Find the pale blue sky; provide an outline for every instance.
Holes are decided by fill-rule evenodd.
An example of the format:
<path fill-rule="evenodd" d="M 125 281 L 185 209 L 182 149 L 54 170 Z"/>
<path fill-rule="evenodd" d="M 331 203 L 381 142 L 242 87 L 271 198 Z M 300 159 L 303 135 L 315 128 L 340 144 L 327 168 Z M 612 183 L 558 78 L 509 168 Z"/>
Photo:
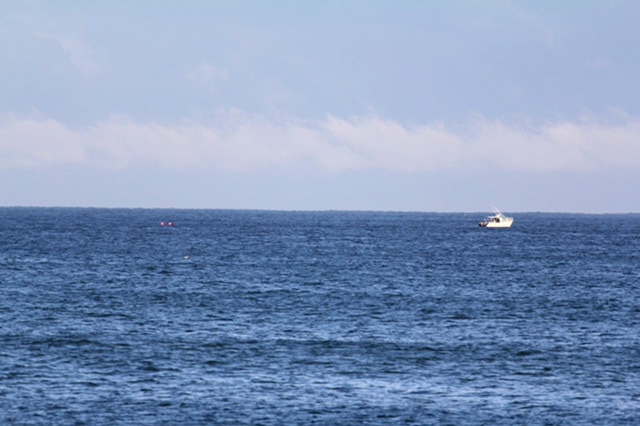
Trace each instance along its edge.
<path fill-rule="evenodd" d="M 505 211 L 640 212 L 640 55 L 638 51 L 640 2 L 634 1 L 225 1 L 115 1 L 105 2 L 0 0 L 0 149 L 0 205 L 215 208 L 458 211 L 485 211 L 496 205 Z"/>

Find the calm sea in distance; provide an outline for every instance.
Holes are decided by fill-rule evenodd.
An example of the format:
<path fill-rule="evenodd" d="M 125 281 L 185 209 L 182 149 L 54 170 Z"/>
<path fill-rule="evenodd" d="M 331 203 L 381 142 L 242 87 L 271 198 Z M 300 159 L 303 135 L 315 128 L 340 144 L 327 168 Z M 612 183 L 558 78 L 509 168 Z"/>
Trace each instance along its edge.
<path fill-rule="evenodd" d="M 603 215 L 528 213 L 516 214 L 512 229 L 484 229 L 477 225 L 486 213 L 295 212 L 207 210 L 23 208 L 0 208 L 0 425 L 244 425 L 392 425 L 640 425 L 640 214 Z"/>

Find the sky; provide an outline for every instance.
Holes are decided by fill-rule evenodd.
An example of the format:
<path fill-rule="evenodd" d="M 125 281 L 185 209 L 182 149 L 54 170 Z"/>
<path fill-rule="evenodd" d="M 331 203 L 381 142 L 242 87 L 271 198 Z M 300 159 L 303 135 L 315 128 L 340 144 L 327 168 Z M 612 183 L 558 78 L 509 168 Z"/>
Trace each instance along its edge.
<path fill-rule="evenodd" d="M 28 0 L 0 0 L 0 180 L 0 206 L 36 206 L 460 212 L 490 212 L 493 204 L 505 212 L 570 212 L 603 213 L 640 212 L 640 55 L 638 51 L 640 2 L 633 0 L 489 0 L 377 0 L 115 1 L 103 2 Z"/>

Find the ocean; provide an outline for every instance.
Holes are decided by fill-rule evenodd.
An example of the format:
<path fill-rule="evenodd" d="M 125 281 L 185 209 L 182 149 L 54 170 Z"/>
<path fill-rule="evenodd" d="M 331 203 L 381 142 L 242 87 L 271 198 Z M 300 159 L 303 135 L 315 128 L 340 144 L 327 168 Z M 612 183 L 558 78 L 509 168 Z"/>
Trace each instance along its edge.
<path fill-rule="evenodd" d="M 307 212 L 138 209 L 0 208 L 0 425 L 394 425 L 640 425 L 640 214 L 599 215 L 534 213 L 516 214 L 512 229 L 484 229 L 477 225 L 486 213 Z"/>

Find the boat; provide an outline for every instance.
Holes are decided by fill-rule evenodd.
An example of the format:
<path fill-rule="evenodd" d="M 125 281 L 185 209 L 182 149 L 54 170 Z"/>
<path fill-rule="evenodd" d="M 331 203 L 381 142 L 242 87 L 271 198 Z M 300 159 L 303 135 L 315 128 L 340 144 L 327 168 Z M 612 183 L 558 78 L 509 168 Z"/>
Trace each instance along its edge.
<path fill-rule="evenodd" d="M 513 221 L 513 217 L 508 217 L 501 213 L 498 209 L 494 207 L 494 215 L 486 217 L 485 220 L 479 223 L 479 226 L 489 228 L 511 228 Z"/>

